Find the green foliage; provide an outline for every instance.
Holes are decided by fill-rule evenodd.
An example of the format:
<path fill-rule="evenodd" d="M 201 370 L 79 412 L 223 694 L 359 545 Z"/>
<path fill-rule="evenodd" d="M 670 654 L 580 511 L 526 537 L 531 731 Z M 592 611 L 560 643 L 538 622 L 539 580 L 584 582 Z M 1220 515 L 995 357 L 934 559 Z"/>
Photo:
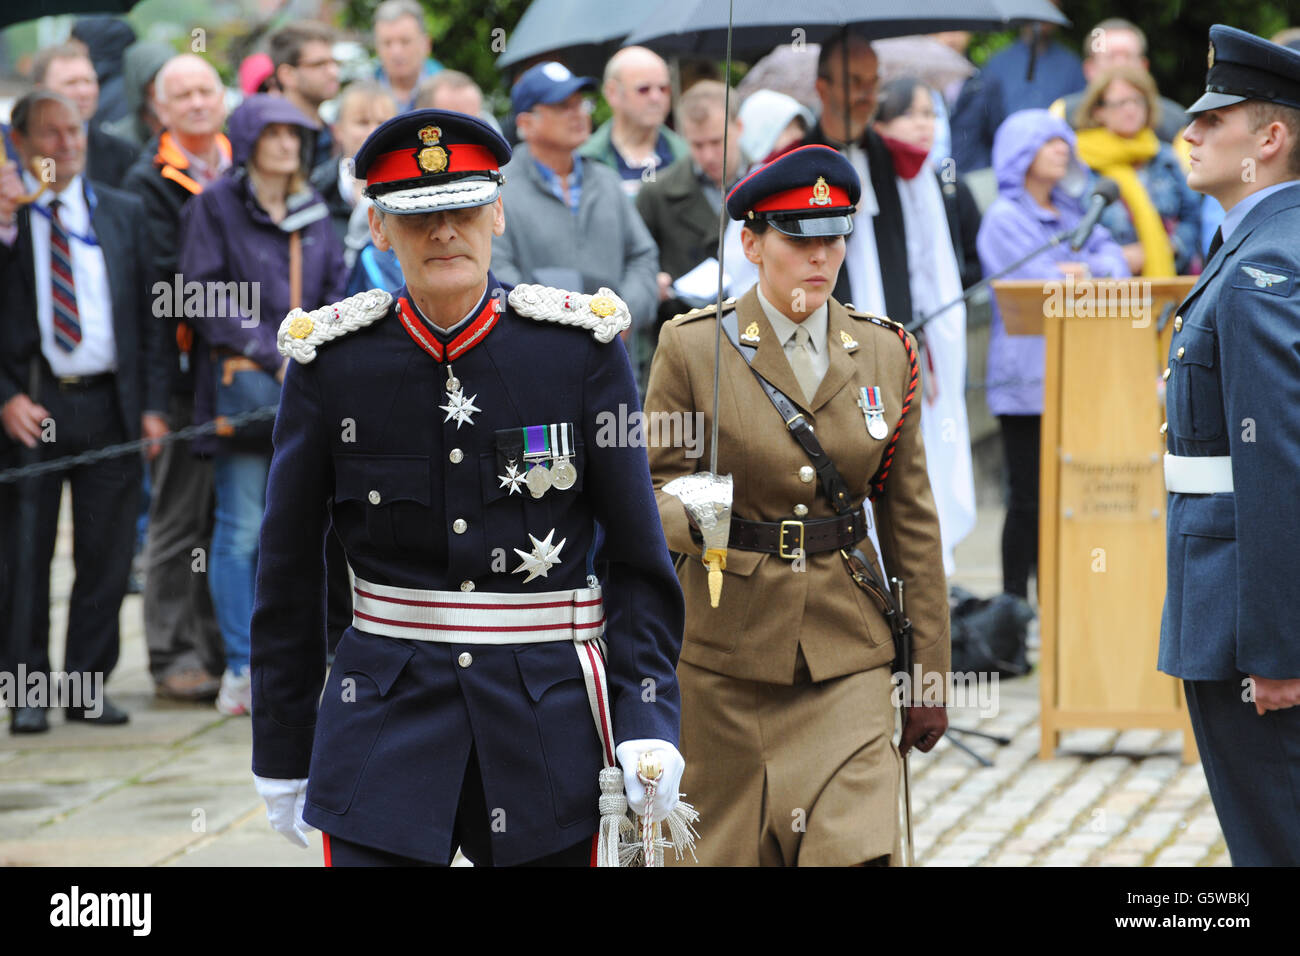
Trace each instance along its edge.
<path fill-rule="evenodd" d="M 1162 94 L 1186 105 L 1195 100 L 1204 90 L 1209 26 L 1218 23 L 1229 25 L 1269 38 L 1287 26 L 1300 24 L 1300 19 L 1288 13 L 1289 4 L 1284 0 L 1253 0 L 1249 3 L 1224 0 L 1131 0 L 1120 6 L 1112 0 L 1065 0 L 1063 13 L 1072 20 L 1072 26 L 1062 32 L 1061 42 L 1082 55 L 1090 30 L 1099 22 L 1109 17 L 1120 16 L 1137 24 L 1147 34 L 1150 69 Z"/>
<path fill-rule="evenodd" d="M 463 72 L 474 78 L 494 105 L 504 104 L 506 95 L 500 74 L 495 65 L 509 35 L 529 5 L 529 0 L 419 0 L 425 11 L 425 21 L 433 40 L 433 55 L 443 65 Z M 344 0 L 340 25 L 366 34 L 372 33 L 374 10 L 380 0 Z"/>

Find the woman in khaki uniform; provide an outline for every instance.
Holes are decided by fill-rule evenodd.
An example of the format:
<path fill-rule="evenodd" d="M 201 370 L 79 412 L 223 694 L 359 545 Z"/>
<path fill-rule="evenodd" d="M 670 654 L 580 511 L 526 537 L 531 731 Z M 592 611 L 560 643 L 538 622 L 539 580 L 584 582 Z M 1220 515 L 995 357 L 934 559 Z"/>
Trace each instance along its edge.
<path fill-rule="evenodd" d="M 653 363 L 645 406 L 648 430 L 663 413 L 703 415 L 704 454 L 691 458 L 682 447 L 649 447 L 651 471 L 669 547 L 683 555 L 677 566 L 686 601 L 686 626 L 678 673 L 682 697 L 681 749 L 688 765 L 681 789 L 701 812 L 698 861 L 714 865 L 842 865 L 899 862 L 898 798 L 900 767 L 889 666 L 895 655 L 888 623 L 870 597 L 854 583 L 839 550 L 858 547 L 879 570 L 862 503 L 872 492 L 885 570 L 905 580 L 908 614 L 914 625 L 914 669 L 946 675 L 949 668 L 948 606 L 938 527 L 920 434 L 914 342 L 889 320 L 852 311 L 831 299 L 860 188 L 853 166 L 832 148 L 811 145 L 792 151 L 745 178 L 727 198 L 731 218 L 744 220 L 744 254 L 759 267 L 759 283 L 723 309 L 737 342 L 751 352 L 752 371 L 738 347 L 722 343 L 717 471 L 734 479 L 733 515 L 720 604 L 712 609 L 699 538 L 680 500 L 661 489 L 673 479 L 709 467 L 716 310 L 709 308 L 678 316 L 664 327 Z M 846 483 L 853 507 L 838 516 L 801 447 L 753 372 L 786 395 L 809 424 Z M 929 750 L 947 728 L 942 700 L 932 696 L 928 707 L 912 706 L 902 746 Z"/>

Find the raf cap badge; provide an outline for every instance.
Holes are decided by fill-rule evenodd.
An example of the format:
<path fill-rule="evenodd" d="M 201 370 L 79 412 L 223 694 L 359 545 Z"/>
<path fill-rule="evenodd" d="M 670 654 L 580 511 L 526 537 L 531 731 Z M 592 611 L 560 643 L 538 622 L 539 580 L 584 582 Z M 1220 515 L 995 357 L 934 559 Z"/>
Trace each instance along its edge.
<path fill-rule="evenodd" d="M 438 126 L 429 125 L 420 129 L 417 136 L 424 145 L 417 153 L 417 163 L 422 171 L 434 174 L 443 172 L 447 169 L 448 161 L 446 150 L 438 144 L 441 138 L 442 132 Z"/>

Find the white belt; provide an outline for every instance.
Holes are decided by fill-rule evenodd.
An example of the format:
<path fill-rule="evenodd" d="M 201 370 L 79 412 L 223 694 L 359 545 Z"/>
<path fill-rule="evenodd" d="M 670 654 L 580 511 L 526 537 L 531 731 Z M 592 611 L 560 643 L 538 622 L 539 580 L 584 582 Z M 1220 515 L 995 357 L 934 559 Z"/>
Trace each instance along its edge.
<path fill-rule="evenodd" d="M 1164 474 L 1166 487 L 1169 492 L 1196 494 L 1233 493 L 1234 487 L 1230 456 L 1204 456 L 1196 457 L 1176 456 L 1166 453 L 1164 457 Z"/>
<path fill-rule="evenodd" d="M 588 700 L 607 768 L 614 765 L 615 760 L 609 695 L 605 671 L 605 620 L 601 587 L 534 593 L 469 592 L 412 589 L 375 584 L 354 576 L 354 629 L 371 634 L 440 643 L 502 645 L 566 641 L 573 642 L 586 684 Z"/>
<path fill-rule="evenodd" d="M 442 643 L 503 645 L 569 640 L 584 642 L 603 637 L 605 621 L 600 587 L 533 593 L 469 592 L 422 590 L 374 584 L 356 577 L 354 587 L 354 627 L 370 634 Z"/>

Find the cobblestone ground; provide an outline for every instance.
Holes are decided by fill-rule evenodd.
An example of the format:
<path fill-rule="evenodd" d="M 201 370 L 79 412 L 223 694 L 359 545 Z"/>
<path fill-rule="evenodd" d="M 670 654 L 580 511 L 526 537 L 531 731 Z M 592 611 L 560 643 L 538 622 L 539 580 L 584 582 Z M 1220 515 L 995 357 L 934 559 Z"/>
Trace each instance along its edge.
<path fill-rule="evenodd" d="M 56 714 L 50 734 L 17 738 L 0 731 L 0 865 L 321 865 L 319 836 L 313 833 L 311 850 L 299 850 L 269 828 L 263 806 L 251 785 L 248 719 L 220 717 L 211 706 L 168 703 L 153 697 L 142 632 L 140 598 L 130 596 L 123 607 L 123 656 L 107 688 L 113 699 L 132 713 L 130 724 L 116 729 L 64 724 Z M 1010 738 L 1006 747 L 971 735 L 963 741 L 993 763 L 986 769 L 948 741 L 910 761 L 918 864 L 938 866 L 1153 866 L 1226 865 L 1230 863 L 1199 764 L 1180 764 L 1180 732 L 1094 730 L 1066 732 L 1054 760 L 1038 761 L 1038 681 L 1034 675 L 1000 683 L 998 712 L 982 715 L 975 707 L 950 711 L 952 725 Z M 956 582 L 981 595 L 998 590 L 997 537 L 1002 515 L 991 510 L 959 550 Z M 55 564 L 52 616 L 58 662 L 71 574 L 66 528 Z"/>

